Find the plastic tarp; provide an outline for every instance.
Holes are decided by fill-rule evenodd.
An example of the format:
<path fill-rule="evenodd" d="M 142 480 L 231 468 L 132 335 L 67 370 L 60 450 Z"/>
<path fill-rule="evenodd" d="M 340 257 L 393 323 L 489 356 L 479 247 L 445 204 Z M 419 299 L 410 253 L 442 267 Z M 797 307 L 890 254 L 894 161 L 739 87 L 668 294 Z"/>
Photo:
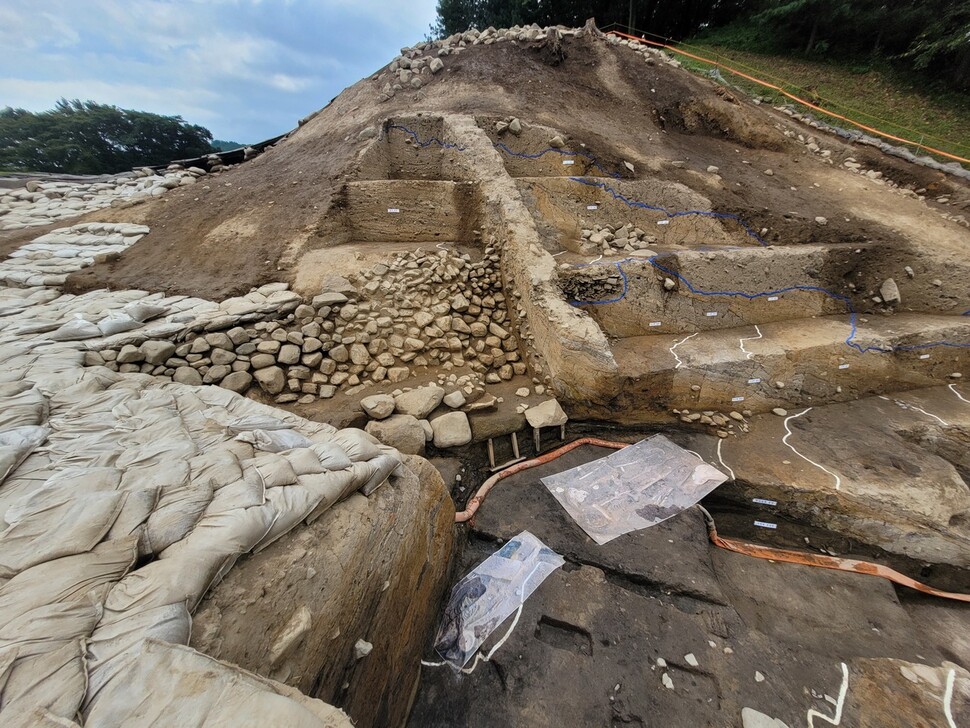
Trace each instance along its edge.
<path fill-rule="evenodd" d="M 542 478 L 542 482 L 576 522 L 597 544 L 602 545 L 624 534 L 660 523 L 694 504 L 727 480 L 727 476 L 706 463 L 694 454 L 676 445 L 662 435 L 656 435 L 607 456 L 560 473 Z"/>
<path fill-rule="evenodd" d="M 508 541 L 498 552 L 490 556 L 455 585 L 445 609 L 443 618 L 435 639 L 435 649 L 441 657 L 455 669 L 462 668 L 495 629 L 510 615 L 523 605 L 525 601 L 551 573 L 564 564 L 564 560 L 528 531 L 524 531 Z"/>

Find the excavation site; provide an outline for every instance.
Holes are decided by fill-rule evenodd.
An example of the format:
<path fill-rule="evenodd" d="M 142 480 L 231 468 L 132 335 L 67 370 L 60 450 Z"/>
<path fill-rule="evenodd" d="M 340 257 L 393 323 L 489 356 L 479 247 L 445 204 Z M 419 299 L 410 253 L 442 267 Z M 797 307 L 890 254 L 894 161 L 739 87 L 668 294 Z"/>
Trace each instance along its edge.
<path fill-rule="evenodd" d="M 584 28 L 490 27 L 387 52 L 388 64 L 351 86 L 283 137 L 233 156 L 212 155 L 94 180 L 34 179 L 0 186 L 0 726 L 579 727 L 937 727 L 970 726 L 970 172 L 854 132 L 840 133 L 793 107 L 773 105 L 682 67 L 670 54 L 589 23 Z"/>

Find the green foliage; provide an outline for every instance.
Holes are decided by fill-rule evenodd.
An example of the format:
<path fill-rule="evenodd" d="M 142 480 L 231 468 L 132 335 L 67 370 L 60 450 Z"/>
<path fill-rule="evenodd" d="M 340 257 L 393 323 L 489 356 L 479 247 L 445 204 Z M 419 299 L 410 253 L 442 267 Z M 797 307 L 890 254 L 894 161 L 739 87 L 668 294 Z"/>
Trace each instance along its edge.
<path fill-rule="evenodd" d="M 742 50 L 817 58 L 831 58 L 859 65 L 874 60 L 893 62 L 900 69 L 918 70 L 931 80 L 940 79 L 959 88 L 970 88 L 970 2 L 966 0 L 677 0 L 565 0 L 554 2 L 535 0 L 438 0 L 438 17 L 432 32 L 439 38 L 469 29 L 532 24 L 577 26 L 593 16 L 601 28 L 612 24 L 644 30 L 655 36 L 682 40 L 698 36 L 707 42 Z"/>
<path fill-rule="evenodd" d="M 148 164 L 160 164 L 174 159 L 197 157 L 211 152 L 211 133 L 203 127 L 188 124 L 179 116 L 169 117 L 85 101 L 60 99 L 53 110 L 37 113 L 8 107 L 0 110 L 0 167 L 14 170 L 59 172 L 79 174 L 112 173 Z"/>
<path fill-rule="evenodd" d="M 212 140 L 211 145 L 214 150 L 219 151 L 229 151 L 241 148 L 247 146 L 245 144 L 232 141 L 220 140 Z"/>

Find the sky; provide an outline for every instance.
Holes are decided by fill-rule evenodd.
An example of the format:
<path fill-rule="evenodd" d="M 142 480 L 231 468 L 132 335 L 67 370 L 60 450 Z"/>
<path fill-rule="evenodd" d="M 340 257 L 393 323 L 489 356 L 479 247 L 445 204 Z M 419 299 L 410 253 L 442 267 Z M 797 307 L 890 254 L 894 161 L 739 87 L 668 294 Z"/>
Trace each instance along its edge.
<path fill-rule="evenodd" d="M 36 111 L 51 109 L 59 98 L 87 100 L 166 115 L 176 115 L 210 130 L 216 138 L 250 144 L 294 129 L 298 119 L 326 105 L 339 92 L 388 63 L 402 48 L 423 40 L 436 16 L 434 0 L 0 0 L 0 105 Z"/>

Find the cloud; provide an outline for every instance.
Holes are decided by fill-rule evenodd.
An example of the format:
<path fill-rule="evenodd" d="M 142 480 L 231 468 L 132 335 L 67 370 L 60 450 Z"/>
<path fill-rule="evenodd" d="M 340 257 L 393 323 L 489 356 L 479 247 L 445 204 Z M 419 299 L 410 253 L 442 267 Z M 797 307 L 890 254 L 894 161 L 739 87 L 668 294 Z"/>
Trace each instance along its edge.
<path fill-rule="evenodd" d="M 35 0 L 4 0 L 0 13 L 0 42 L 7 52 L 0 57 L 0 106 L 10 105 L 38 111 L 51 108 L 59 97 L 79 98 L 172 115 L 206 126 L 219 138 L 250 142 L 273 136 L 294 127 L 297 119 L 319 108 L 345 88 L 391 60 L 402 46 L 421 41 L 434 17 L 435 0 L 416 0 L 406 3 L 383 0 L 119 0 L 46 0 L 40 13 Z"/>

